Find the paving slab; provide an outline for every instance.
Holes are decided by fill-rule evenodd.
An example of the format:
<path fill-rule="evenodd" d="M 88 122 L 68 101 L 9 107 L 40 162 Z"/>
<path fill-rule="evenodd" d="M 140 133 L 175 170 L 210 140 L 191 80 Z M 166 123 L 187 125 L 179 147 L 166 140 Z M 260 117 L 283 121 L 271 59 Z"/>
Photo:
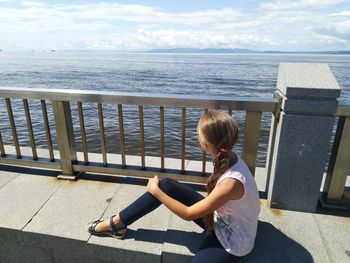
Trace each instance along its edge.
<path fill-rule="evenodd" d="M 16 178 L 16 177 L 20 175 L 17 173 L 2 171 L 0 171 L 0 190 L 3 187 L 12 180 Z"/>
<path fill-rule="evenodd" d="M 285 210 L 271 209 L 267 206 L 267 200 L 261 200 L 261 209 L 259 217 L 259 222 L 257 235 L 254 251 L 242 260 L 242 262 L 256 262 L 257 258 L 261 262 L 330 262 L 330 260 L 325 247 L 311 213 L 305 213 Z"/>
<path fill-rule="evenodd" d="M 95 254 L 103 254 L 103 259 L 113 261 L 125 263 L 132 262 L 132 263 L 141 262 L 161 262 L 162 245 L 166 232 L 170 217 L 170 213 L 165 206 L 160 206 L 156 210 L 128 226 L 128 231 L 123 240 L 120 240 L 108 237 L 103 237 L 91 236 L 88 242 L 89 245 L 95 244 Z M 118 192 L 113 198 L 103 216 L 104 218 L 108 218 L 112 215 L 116 214 L 131 203 L 137 198 L 143 194 L 146 190 L 145 186 L 124 184 Z M 102 247 L 107 247 L 110 249 L 100 248 Z"/>
<path fill-rule="evenodd" d="M 21 174 L 0 189 L 0 214 L 0 224 L 1 238 L 11 240 L 15 242 L 21 241 L 20 232 L 39 210 L 50 198 L 60 186 L 62 186 L 65 182 L 57 180 L 56 178 L 43 176 L 39 176 L 27 174 Z"/>
<path fill-rule="evenodd" d="M 335 263 L 350 262 L 350 217 L 335 216 L 331 215 L 313 214 L 313 217 L 318 228 L 321 237 L 325 245 L 330 261 Z"/>
<path fill-rule="evenodd" d="M 267 169 L 262 167 L 256 167 L 255 173 L 254 177 L 259 191 L 264 192 L 265 192 L 266 188 L 267 180 Z"/>
<path fill-rule="evenodd" d="M 171 214 L 170 223 L 167 230 L 163 245 L 162 252 L 162 263 L 175 263 L 180 262 L 184 263 L 186 262 L 190 262 L 192 258 L 198 250 L 205 238 L 205 231 L 200 227 L 192 221 L 186 221 L 175 215 L 176 214 Z"/>
<path fill-rule="evenodd" d="M 83 254 L 87 252 L 86 243 L 90 235 L 87 230 L 87 224 L 101 216 L 116 192 L 119 188 L 119 184 L 84 180 L 67 181 L 41 209 L 38 213 L 32 220 L 23 230 L 24 241 L 40 247 L 56 248 L 56 247 L 73 255 L 81 253 Z"/>
<path fill-rule="evenodd" d="M 192 222 L 183 221 L 163 206 L 131 225 L 124 240 L 92 236 L 86 231 L 87 223 L 102 216 L 106 218 L 124 208 L 146 191 L 145 186 L 135 185 L 147 183 L 145 179 L 134 179 L 139 183 L 133 184 L 130 178 L 122 178 L 117 181 L 124 184 L 102 182 L 81 179 L 75 182 L 62 181 L 50 176 L 41 176 L 29 174 L 20 174 L 1 171 L 0 179 L 0 262 L 97 262 L 101 263 L 156 262 L 189 262 L 197 250 L 204 236 L 202 230 Z M 346 217 L 281 210 L 268 208 L 266 200 L 261 200 L 261 210 L 255 247 L 254 251 L 240 262 L 350 262 L 350 218 Z M 259 188 L 264 186 L 264 169 L 257 168 L 256 180 Z M 191 163 L 201 171 L 201 161 Z M 134 156 L 135 161 L 140 161 L 140 156 Z M 159 161 L 154 159 L 148 163 Z"/>

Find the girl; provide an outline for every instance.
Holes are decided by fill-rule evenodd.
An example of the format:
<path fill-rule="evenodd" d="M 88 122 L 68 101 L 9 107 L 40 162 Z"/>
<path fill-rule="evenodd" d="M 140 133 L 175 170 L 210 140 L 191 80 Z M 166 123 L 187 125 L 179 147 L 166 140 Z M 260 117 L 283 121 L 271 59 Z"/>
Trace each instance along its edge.
<path fill-rule="evenodd" d="M 118 214 L 113 216 L 108 220 L 97 220 L 89 224 L 89 233 L 96 235 L 103 235 L 107 234 L 120 239 L 126 234 L 127 226 L 131 224 L 146 214 L 152 211 L 162 204 L 177 215 L 186 220 L 192 220 L 205 230 L 207 230 L 206 238 L 193 259 L 191 263 L 220 262 L 233 262 L 251 252 L 254 246 L 257 228 L 258 215 L 260 211 L 258 191 L 253 177 L 243 160 L 231 151 L 238 139 L 238 126 L 231 116 L 226 113 L 218 111 L 209 111 L 200 118 L 197 128 L 198 136 L 201 147 L 212 157 L 214 168 L 212 173 L 207 182 L 208 196 L 204 197 L 188 186 L 169 178 L 159 180 L 157 176 L 148 180 L 147 192 Z"/>

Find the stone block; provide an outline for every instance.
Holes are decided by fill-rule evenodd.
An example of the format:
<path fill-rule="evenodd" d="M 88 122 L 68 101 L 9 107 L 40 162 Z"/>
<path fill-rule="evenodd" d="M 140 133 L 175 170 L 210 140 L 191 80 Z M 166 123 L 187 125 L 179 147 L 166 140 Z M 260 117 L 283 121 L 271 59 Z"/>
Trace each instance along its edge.
<path fill-rule="evenodd" d="M 334 262 L 350 262 L 350 217 L 319 214 L 312 214 L 314 220 L 319 232 L 325 246 L 330 259 Z"/>
<path fill-rule="evenodd" d="M 193 257 L 204 240 L 205 236 L 205 231 L 195 223 L 191 221 L 186 221 L 180 218 L 173 213 L 171 216 L 169 225 L 166 234 L 162 250 L 162 262 L 165 263 L 190 262 Z"/>
<path fill-rule="evenodd" d="M 112 261 L 108 261 L 101 259 L 98 256 L 100 255 L 95 255 L 95 257 L 88 256 L 84 255 L 74 255 L 68 254 L 64 251 L 58 250 L 57 249 L 52 251 L 53 256 L 54 260 L 55 263 L 115 263 Z"/>
<path fill-rule="evenodd" d="M 259 217 L 258 227 L 254 250 L 240 262 L 254 262 L 258 259 L 259 262 L 279 262 L 283 261 L 292 262 L 331 262 L 321 236 L 319 234 L 318 229 L 313 218 L 312 214 L 285 210 L 271 209 L 267 206 L 267 202 L 265 200 L 261 200 L 261 211 Z"/>
<path fill-rule="evenodd" d="M 276 138 L 277 145 L 274 149 L 269 189 L 269 199 L 271 206 L 286 209 L 302 211 L 315 212 L 316 208 L 325 165 L 327 160 L 329 145 L 332 129 L 333 117 L 319 116 L 293 115 L 281 113 L 281 126 L 277 129 Z"/>
<path fill-rule="evenodd" d="M 161 258 L 162 245 L 166 232 L 167 227 L 169 223 L 170 213 L 165 206 L 161 206 L 154 211 L 140 219 L 128 227 L 128 231 L 123 240 L 120 240 L 108 237 L 103 237 L 91 236 L 88 242 L 89 245 L 93 245 L 92 250 L 99 254 L 103 255 L 103 259 L 117 262 L 130 263 L 140 262 L 144 263 L 149 262 L 160 262 Z M 124 184 L 116 195 L 111 201 L 107 209 L 103 215 L 103 218 L 108 218 L 112 215 L 116 214 L 130 204 L 145 192 L 146 188 L 143 186 Z"/>
<path fill-rule="evenodd" d="M 46 249 L 29 246 L 25 244 L 21 243 L 17 243 L 6 241 L 7 242 L 0 241 L 0 262 L 9 263 L 53 263 L 53 257 L 51 249 Z"/>
<path fill-rule="evenodd" d="M 3 226 L 4 227 L 0 227 L 0 241 L 4 241 L 21 243 L 22 242 L 23 244 L 23 238 L 22 231 L 19 229 L 8 228 Z"/>
<path fill-rule="evenodd" d="M 0 227 L 3 228 L 19 230 L 23 229 L 27 224 L 40 209 L 50 198 L 60 186 L 64 184 L 64 182 L 51 177 L 30 175 L 31 174 L 21 174 L 0 189 L 0 212 Z M 18 241 L 18 236 L 14 235 L 13 238 Z M 8 239 L 12 236 L 8 235 Z"/>
<path fill-rule="evenodd" d="M 289 99 L 321 99 L 319 100 L 335 99 L 340 96 L 340 89 L 338 84 L 327 64 L 321 63 L 280 63 L 277 84 L 277 89 L 285 95 Z"/>
<path fill-rule="evenodd" d="M 16 178 L 16 177 L 20 175 L 18 173 L 14 173 L 5 171 L 0 171 L 0 190 L 3 187 L 12 180 Z"/>
<path fill-rule="evenodd" d="M 82 180 L 76 181 L 69 181 L 64 184 L 40 210 L 31 221 L 23 230 L 24 242 L 38 246 L 52 248 L 57 247 L 64 251 L 73 255 L 78 252 L 87 251 L 86 246 L 86 242 L 89 238 L 90 234 L 87 230 L 88 223 L 100 217 L 119 188 L 119 184 L 93 181 Z"/>
<path fill-rule="evenodd" d="M 267 169 L 262 167 L 256 167 L 254 179 L 255 179 L 257 186 L 259 191 L 264 192 L 266 191 L 267 179 Z"/>
<path fill-rule="evenodd" d="M 311 100 L 298 100 L 288 99 L 284 101 L 284 105 L 282 107 L 285 114 L 293 114 L 314 115 L 323 115 L 333 116 L 333 115 L 336 111 L 338 104 L 338 102 L 334 100 L 333 101 Z"/>

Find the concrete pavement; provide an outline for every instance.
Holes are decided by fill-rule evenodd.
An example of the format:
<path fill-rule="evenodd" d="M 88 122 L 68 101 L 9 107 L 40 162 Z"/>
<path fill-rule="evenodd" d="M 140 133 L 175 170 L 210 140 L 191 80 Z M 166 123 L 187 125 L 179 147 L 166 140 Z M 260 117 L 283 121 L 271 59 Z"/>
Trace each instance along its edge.
<path fill-rule="evenodd" d="M 55 179 L 56 171 L 17 168 L 6 166 L 0 166 L 0 262 L 168 262 L 189 262 L 195 253 L 204 237 L 202 230 L 192 222 L 186 222 L 171 213 L 163 206 L 131 225 L 124 240 L 117 240 L 112 238 L 91 236 L 87 231 L 87 223 L 99 217 L 107 218 L 122 209 L 145 191 L 146 179 L 86 174 L 76 181 L 67 181 Z M 319 213 L 306 213 L 268 208 L 266 200 L 261 199 L 261 210 L 255 248 L 253 252 L 240 262 L 350 262 L 350 212 L 329 212 L 320 210 Z M 264 189 L 264 177 L 265 169 L 258 168 L 257 179 L 260 189 Z M 195 167 L 201 167 L 201 162 L 190 161 L 186 164 Z"/>

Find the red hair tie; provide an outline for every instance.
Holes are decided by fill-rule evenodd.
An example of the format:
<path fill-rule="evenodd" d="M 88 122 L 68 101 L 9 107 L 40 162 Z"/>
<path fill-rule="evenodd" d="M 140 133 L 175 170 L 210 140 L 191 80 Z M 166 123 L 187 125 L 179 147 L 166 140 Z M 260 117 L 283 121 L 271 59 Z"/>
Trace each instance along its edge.
<path fill-rule="evenodd" d="M 228 152 L 228 149 L 224 147 L 221 147 L 219 150 L 219 152 L 226 153 Z"/>

